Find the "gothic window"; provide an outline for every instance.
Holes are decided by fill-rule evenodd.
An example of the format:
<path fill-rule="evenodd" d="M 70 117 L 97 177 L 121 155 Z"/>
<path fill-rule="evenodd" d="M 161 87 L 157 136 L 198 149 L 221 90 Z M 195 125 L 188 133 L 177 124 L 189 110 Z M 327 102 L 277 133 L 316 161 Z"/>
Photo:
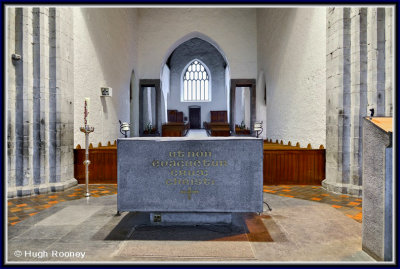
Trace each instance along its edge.
<path fill-rule="evenodd" d="M 193 60 L 189 65 L 183 74 L 182 80 L 183 88 L 181 98 L 182 101 L 191 102 L 206 102 L 211 101 L 210 82 L 208 68 L 202 63 L 198 60 Z"/>

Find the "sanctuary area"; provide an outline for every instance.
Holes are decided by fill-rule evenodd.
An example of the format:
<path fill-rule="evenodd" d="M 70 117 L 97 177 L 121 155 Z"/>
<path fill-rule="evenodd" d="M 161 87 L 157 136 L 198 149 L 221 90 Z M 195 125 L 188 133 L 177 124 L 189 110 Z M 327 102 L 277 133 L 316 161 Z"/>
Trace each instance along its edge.
<path fill-rule="evenodd" d="M 7 206 L 6 241 L 6 262 L 15 264 L 47 261 L 66 262 L 196 262 L 231 263 L 304 262 L 393 263 L 395 246 L 393 158 L 396 154 L 396 144 L 393 138 L 393 119 L 396 115 L 394 76 L 396 7 L 390 5 L 368 6 L 193 6 L 152 6 L 135 5 L 97 6 L 5 5 L 5 101 L 7 140 L 5 144 L 5 202 Z"/>

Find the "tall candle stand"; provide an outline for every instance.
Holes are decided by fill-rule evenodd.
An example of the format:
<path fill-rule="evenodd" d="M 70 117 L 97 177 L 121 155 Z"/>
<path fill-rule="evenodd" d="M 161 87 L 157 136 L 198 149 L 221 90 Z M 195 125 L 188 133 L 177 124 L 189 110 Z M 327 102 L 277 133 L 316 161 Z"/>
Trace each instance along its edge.
<path fill-rule="evenodd" d="M 80 131 L 85 133 L 85 160 L 83 163 L 85 166 L 85 174 L 86 192 L 85 197 L 89 197 L 90 195 L 88 183 L 89 183 L 89 166 L 90 162 L 89 157 L 89 134 L 94 131 L 94 127 L 89 127 L 89 125 L 85 124 L 85 127 L 80 127 Z"/>

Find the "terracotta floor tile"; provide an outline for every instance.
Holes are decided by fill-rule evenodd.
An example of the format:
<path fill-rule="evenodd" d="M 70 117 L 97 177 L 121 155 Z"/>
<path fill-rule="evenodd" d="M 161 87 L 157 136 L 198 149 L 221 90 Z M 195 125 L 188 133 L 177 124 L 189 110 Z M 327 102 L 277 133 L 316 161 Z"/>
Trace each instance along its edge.
<path fill-rule="evenodd" d="M 338 210 L 342 213 L 358 222 L 362 222 L 362 199 L 346 195 L 342 195 L 330 193 L 325 190 L 320 186 L 310 185 L 267 185 L 263 187 L 263 192 L 275 195 L 312 201 L 316 201 L 330 205 Z M 83 183 L 73 188 L 56 194 L 52 193 L 12 199 L 8 203 L 8 216 L 17 219 L 9 219 L 7 223 L 16 223 L 23 219 L 34 215 L 41 211 L 46 209 L 57 203 L 85 198 L 86 187 Z M 117 194 L 117 184 L 95 184 L 88 186 L 92 197 L 98 197 Z"/>
<path fill-rule="evenodd" d="M 353 202 L 349 202 L 348 205 L 353 206 L 359 205 L 361 203 Z"/>

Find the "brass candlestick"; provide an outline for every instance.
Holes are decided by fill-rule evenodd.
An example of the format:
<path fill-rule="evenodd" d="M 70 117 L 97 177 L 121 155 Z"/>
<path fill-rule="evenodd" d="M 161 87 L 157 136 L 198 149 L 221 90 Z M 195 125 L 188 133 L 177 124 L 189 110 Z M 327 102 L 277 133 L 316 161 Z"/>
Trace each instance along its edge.
<path fill-rule="evenodd" d="M 88 197 L 90 196 L 89 187 L 88 188 L 89 178 L 89 166 L 90 162 L 89 157 L 89 133 L 93 132 L 94 131 L 94 127 L 90 127 L 86 124 L 85 123 L 85 127 L 80 127 L 80 131 L 85 133 L 85 160 L 83 163 L 85 166 L 85 178 L 86 188 L 86 192 L 85 196 Z"/>

